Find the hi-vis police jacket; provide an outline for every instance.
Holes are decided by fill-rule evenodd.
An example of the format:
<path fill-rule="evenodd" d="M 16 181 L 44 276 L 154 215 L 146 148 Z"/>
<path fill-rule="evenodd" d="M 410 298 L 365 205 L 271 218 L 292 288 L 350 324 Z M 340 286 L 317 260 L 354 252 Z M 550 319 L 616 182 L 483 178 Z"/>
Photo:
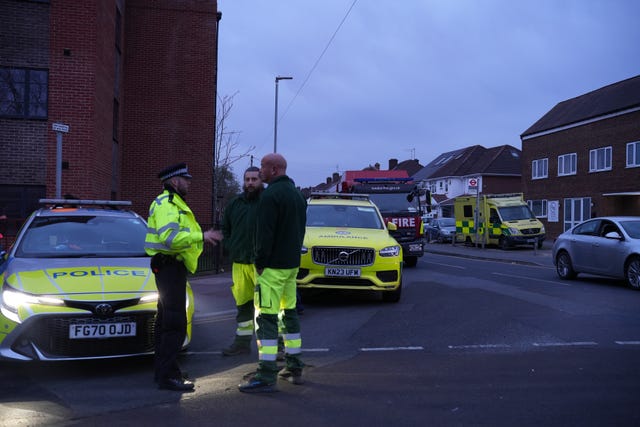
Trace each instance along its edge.
<path fill-rule="evenodd" d="M 189 272 L 194 273 L 197 268 L 198 259 L 203 249 L 203 234 L 200 226 L 196 221 L 194 214 L 179 194 L 165 190 L 150 204 L 147 233 L 145 243 L 145 252 L 153 257 L 157 252 L 175 256 L 178 260 L 182 261 Z"/>

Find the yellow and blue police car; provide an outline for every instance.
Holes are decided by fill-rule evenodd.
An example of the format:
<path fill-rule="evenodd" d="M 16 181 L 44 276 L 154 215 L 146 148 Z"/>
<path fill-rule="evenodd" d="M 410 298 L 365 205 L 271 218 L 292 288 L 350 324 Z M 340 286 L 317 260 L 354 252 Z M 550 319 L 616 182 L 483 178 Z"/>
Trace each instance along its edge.
<path fill-rule="evenodd" d="M 146 223 L 142 217 L 126 208 L 131 202 L 42 199 L 49 206 L 36 210 L 24 223 L 13 245 L 0 259 L 0 279 L 2 283 L 0 294 L 0 358 L 19 360 L 71 360 L 108 358 L 152 354 L 154 350 L 154 327 L 158 296 L 154 277 L 149 265 L 150 260 L 144 250 Z M 187 286 L 188 329 L 184 347 L 189 344 L 194 310 L 192 290 Z"/>
<path fill-rule="evenodd" d="M 308 201 L 306 230 L 297 280 L 298 290 L 317 289 L 335 289 L 372 291 L 379 292 L 385 302 L 396 302 L 400 300 L 402 288 L 402 248 L 389 233 L 397 227 L 392 223 L 385 224 L 383 218 L 375 204 L 366 195 L 349 193 L 313 193 Z"/>

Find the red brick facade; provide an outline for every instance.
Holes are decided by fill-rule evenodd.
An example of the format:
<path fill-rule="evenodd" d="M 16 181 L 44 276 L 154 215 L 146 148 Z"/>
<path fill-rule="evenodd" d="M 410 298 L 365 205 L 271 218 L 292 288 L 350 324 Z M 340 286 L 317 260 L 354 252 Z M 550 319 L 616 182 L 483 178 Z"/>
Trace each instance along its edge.
<path fill-rule="evenodd" d="M 131 200 L 136 211 L 145 217 L 150 202 L 162 188 L 156 176 L 162 167 L 181 161 L 187 162 L 194 179 L 188 199 L 198 219 L 205 224 L 211 223 L 211 206 L 217 65 L 217 33 L 218 17 L 216 0 L 59 0 L 47 2 L 0 0 L 0 39 L 0 67 L 48 70 L 48 113 L 46 118 L 34 119 L 0 117 L 0 147 L 2 166 L 0 173 L 0 206 L 14 219 L 24 218 L 34 207 L 38 197 L 56 195 L 56 134 L 51 128 L 53 123 L 65 123 L 70 129 L 63 137 L 63 162 L 61 195 L 70 194 L 80 198 Z"/>
<path fill-rule="evenodd" d="M 604 195 L 614 193 L 637 193 L 640 188 L 640 167 L 626 167 L 626 149 L 628 143 L 640 141 L 640 110 L 630 113 L 600 120 L 522 141 L 523 169 L 523 190 L 528 200 L 559 200 L 559 222 L 550 222 L 545 218 L 540 218 L 546 226 L 548 238 L 553 239 L 564 230 L 564 198 L 591 198 L 591 217 L 613 215 L 640 215 L 640 195 Z M 611 170 L 595 172 L 589 172 L 589 150 L 612 146 Z M 558 176 L 558 156 L 570 153 L 577 153 L 577 167 L 575 175 Z M 532 160 L 548 158 L 548 178 L 532 179 Z"/>

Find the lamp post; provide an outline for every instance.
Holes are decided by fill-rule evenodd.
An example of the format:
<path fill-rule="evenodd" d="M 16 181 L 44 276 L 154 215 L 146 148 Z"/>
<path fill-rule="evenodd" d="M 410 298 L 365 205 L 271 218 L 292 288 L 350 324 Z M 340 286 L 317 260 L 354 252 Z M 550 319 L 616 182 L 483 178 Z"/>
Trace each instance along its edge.
<path fill-rule="evenodd" d="M 291 80 L 292 78 L 293 77 L 281 76 L 276 76 L 275 79 L 275 106 L 274 129 L 274 153 L 278 152 L 277 151 L 277 133 L 278 113 L 278 84 L 280 80 Z"/>

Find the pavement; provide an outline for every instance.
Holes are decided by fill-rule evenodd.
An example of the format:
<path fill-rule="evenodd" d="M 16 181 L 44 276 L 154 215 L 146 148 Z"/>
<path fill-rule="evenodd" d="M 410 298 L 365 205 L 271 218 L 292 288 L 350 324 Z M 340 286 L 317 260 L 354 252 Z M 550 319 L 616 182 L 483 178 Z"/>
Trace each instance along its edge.
<path fill-rule="evenodd" d="M 493 246 L 477 247 L 463 243 L 425 243 L 425 253 L 430 253 L 462 257 L 475 259 L 513 263 L 529 265 L 537 265 L 549 267 L 553 267 L 552 252 L 553 242 L 545 240 L 541 249 L 526 245 L 517 246 L 504 250 Z"/>

